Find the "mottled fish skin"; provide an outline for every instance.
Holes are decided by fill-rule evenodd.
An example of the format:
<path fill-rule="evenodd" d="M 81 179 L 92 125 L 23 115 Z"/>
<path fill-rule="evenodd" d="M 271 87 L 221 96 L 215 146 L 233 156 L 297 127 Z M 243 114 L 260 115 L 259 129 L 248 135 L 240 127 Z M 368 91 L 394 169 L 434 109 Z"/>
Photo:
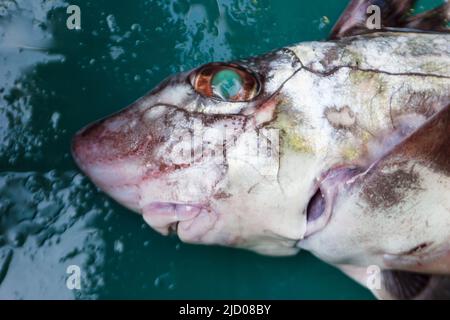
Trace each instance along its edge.
<path fill-rule="evenodd" d="M 148 94 L 127 108 L 80 131 L 73 140 L 73 155 L 80 168 L 103 190 L 125 206 L 141 214 L 149 225 L 162 234 L 176 232 L 181 240 L 192 243 L 217 244 L 248 249 L 267 255 L 291 255 L 303 248 L 334 265 L 362 284 L 368 286 L 367 266 L 382 269 L 383 286 L 372 291 L 377 297 L 386 299 L 441 298 L 449 297 L 450 249 L 450 179 L 449 175 L 450 99 L 450 35 L 445 24 L 449 11 L 448 3 L 416 16 L 406 14 L 414 6 L 415 0 L 352 0 L 326 42 L 308 42 L 280 49 L 259 57 L 227 63 L 214 63 L 170 77 Z M 213 89 L 210 81 L 217 70 L 234 70 L 243 88 L 233 100 L 210 96 Z M 377 4 L 382 10 L 382 32 L 368 31 L 365 26 L 367 8 Z M 393 26 L 426 30 L 393 30 Z"/>
<path fill-rule="evenodd" d="M 450 44 L 448 35 L 436 34 L 383 33 L 359 37 L 347 38 L 335 43 L 317 43 L 313 50 L 299 46 L 294 49 L 299 56 L 307 57 L 311 51 L 320 53 L 310 54 L 311 58 L 304 63 L 313 73 L 304 72 L 304 79 L 298 81 L 304 83 L 312 83 L 307 99 L 316 100 L 317 119 L 331 123 L 331 127 L 324 124 L 318 125 L 318 132 L 312 132 L 304 140 L 313 141 L 322 134 L 320 141 L 326 136 L 332 137 L 332 142 L 325 143 L 322 154 L 326 154 L 326 168 L 344 164 L 353 163 L 366 168 L 393 146 L 403 139 L 449 103 L 450 82 Z M 449 244 L 450 236 L 449 203 L 445 193 L 436 190 L 449 190 L 450 182 L 448 173 L 427 171 L 414 161 L 403 163 L 396 170 L 389 168 L 378 180 L 364 186 L 359 193 L 354 192 L 341 202 L 337 201 L 333 217 L 325 230 L 316 236 L 302 241 L 301 246 L 316 253 L 321 258 L 335 264 L 348 264 L 365 266 L 375 264 L 385 268 L 384 253 L 397 254 L 408 251 L 422 243 Z M 438 210 L 428 210 L 435 203 Z M 434 248 L 422 248 L 423 253 Z M 306 102 L 296 97 L 297 101 Z M 428 50 L 429 54 L 423 55 Z"/>
<path fill-rule="evenodd" d="M 195 243 L 215 243 L 232 246 L 250 248 L 258 252 L 276 255 L 295 254 L 299 250 L 295 245 L 305 231 L 304 217 L 301 213 L 307 199 L 300 201 L 296 196 L 311 187 L 289 177 L 290 167 L 284 166 L 279 170 L 278 150 L 274 150 L 274 156 L 263 158 L 256 157 L 258 151 L 246 143 L 254 141 L 255 135 L 261 133 L 261 140 L 268 140 L 272 133 L 263 131 L 265 124 L 273 120 L 275 107 L 281 103 L 280 87 L 302 67 L 292 50 L 282 49 L 260 57 L 238 62 L 258 75 L 262 87 L 260 94 L 249 103 L 231 103 L 203 97 L 194 90 L 189 81 L 192 72 L 183 73 L 168 79 L 150 93 L 119 113 L 89 126 L 78 133 L 73 141 L 73 155 L 81 169 L 101 188 L 122 204 L 135 211 L 143 214 L 147 222 L 158 231 L 165 234 L 175 227 L 179 237 L 185 241 Z M 212 156 L 213 150 L 223 155 L 222 159 Z M 186 154 L 180 155 L 182 149 L 187 150 Z M 272 147 L 277 148 L 275 141 Z"/>
<path fill-rule="evenodd" d="M 392 146 L 442 108 L 449 101 L 450 83 L 450 36 L 441 34 L 384 32 L 348 38 L 338 41 L 305 43 L 282 49 L 260 57 L 236 62 L 258 76 L 261 87 L 259 95 L 250 102 L 228 102 L 206 98 L 195 91 L 189 82 L 192 71 L 171 77 L 154 90 L 124 110 L 84 129 L 74 139 L 73 150 L 74 156 L 81 168 L 99 187 L 130 209 L 143 214 L 149 224 L 165 235 L 176 226 L 179 237 L 188 242 L 226 245 L 246 248 L 272 255 L 294 254 L 298 251 L 297 243 L 306 233 L 306 206 L 324 172 L 338 166 L 366 167 Z M 246 142 L 256 132 L 265 133 L 261 130 L 279 134 L 273 157 L 262 159 L 254 156 L 257 151 L 243 157 Z M 345 255 L 339 254 L 339 259 L 371 261 L 372 257 L 360 253 L 367 249 L 353 246 L 355 254 L 348 250 Z M 225 150 L 223 161 L 215 161 L 207 152 L 208 147 L 214 150 L 221 147 Z M 193 138 L 190 145 L 182 145 L 180 138 L 190 134 Z M 179 155 L 182 148 L 195 157 Z M 200 141 L 203 135 L 210 142 L 207 147 Z M 380 252 L 393 252 L 390 248 L 380 248 Z M 222 140 L 223 130 L 227 131 L 227 141 Z M 197 152 L 202 146 L 203 156 Z M 380 262 L 378 253 L 374 262 Z"/>
<path fill-rule="evenodd" d="M 416 294 L 408 285 L 392 288 L 396 278 L 403 283 L 416 282 L 417 296 L 424 296 L 423 286 L 438 281 L 411 274 L 388 273 L 390 268 L 423 273 L 450 273 L 450 209 L 448 160 L 441 160 L 447 144 L 434 144 L 422 138 L 428 135 L 438 141 L 447 141 L 450 136 L 446 124 L 450 101 L 450 33 L 391 31 L 373 32 L 352 36 L 352 25 L 337 24 L 330 41 L 304 43 L 280 49 L 259 57 L 224 64 L 215 63 L 173 76 L 127 108 L 80 131 L 73 140 L 73 155 L 80 168 L 103 190 L 123 205 L 139 213 L 150 226 L 162 234 L 176 232 L 181 240 L 191 243 L 216 244 L 247 249 L 269 255 L 292 255 L 304 248 L 365 284 L 367 266 L 375 265 L 384 270 L 385 290 L 374 293 L 381 298 L 407 298 Z M 197 79 L 203 71 L 221 67 L 238 69 L 259 84 L 251 87 L 255 96 L 239 102 L 209 97 L 199 90 Z M 437 13 L 401 22 L 429 29 L 438 25 Z M 372 1 L 360 0 L 351 2 L 348 11 L 365 9 Z M 313 198 L 319 200 L 313 220 L 306 211 Z M 410 8 L 414 1 L 391 1 L 394 8 Z M 386 16 L 386 22 L 395 25 L 396 15 Z M 203 91 L 205 81 L 199 82 Z M 437 296 L 433 290 L 428 296 Z"/>

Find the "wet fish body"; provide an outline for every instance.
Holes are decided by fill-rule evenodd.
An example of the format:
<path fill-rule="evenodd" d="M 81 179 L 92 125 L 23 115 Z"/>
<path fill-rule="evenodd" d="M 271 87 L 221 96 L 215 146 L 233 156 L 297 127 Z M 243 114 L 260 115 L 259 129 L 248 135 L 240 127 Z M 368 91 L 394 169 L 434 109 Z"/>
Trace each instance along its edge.
<path fill-rule="evenodd" d="M 73 155 L 81 169 L 103 190 L 125 206 L 141 214 L 149 225 L 164 235 L 175 231 L 182 240 L 191 243 L 218 244 L 248 249 L 268 255 L 291 255 L 304 248 L 365 284 L 367 266 L 376 265 L 383 270 L 384 287 L 374 293 L 381 298 L 401 298 L 428 297 L 423 293 L 437 277 L 422 274 L 450 274 L 450 200 L 446 191 L 450 190 L 449 136 L 450 110 L 450 34 L 445 32 L 429 32 L 406 30 L 388 30 L 366 33 L 355 22 L 353 30 L 340 19 L 330 41 L 304 43 L 280 49 L 259 57 L 226 63 L 212 63 L 171 77 L 129 107 L 80 131 L 73 141 Z M 447 278 L 443 277 L 434 285 L 433 294 L 445 291 Z M 346 13 L 368 5 L 370 1 L 352 1 Z M 420 19 L 410 19 L 408 25 L 425 26 Z M 401 294 L 411 287 L 421 287 L 409 296 Z M 395 7 L 405 9 L 405 1 L 393 1 Z M 404 21 L 389 14 L 385 22 Z"/>

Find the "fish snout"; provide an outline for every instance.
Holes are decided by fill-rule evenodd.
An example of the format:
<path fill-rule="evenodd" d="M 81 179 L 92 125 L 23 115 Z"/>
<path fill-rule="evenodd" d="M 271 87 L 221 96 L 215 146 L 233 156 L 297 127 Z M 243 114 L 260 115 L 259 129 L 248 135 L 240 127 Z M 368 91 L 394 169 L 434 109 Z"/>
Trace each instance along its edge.
<path fill-rule="evenodd" d="M 77 162 L 82 165 L 101 162 L 110 162 L 134 156 L 141 150 L 144 144 L 148 141 L 147 130 L 144 123 L 140 120 L 138 112 L 129 108 L 111 116 L 93 123 L 87 126 L 76 133 L 72 141 L 72 151 Z"/>
<path fill-rule="evenodd" d="M 133 210 L 139 211 L 139 183 L 143 179 L 146 169 L 145 164 L 146 158 L 142 156 L 152 151 L 151 138 L 144 123 L 140 120 L 138 112 L 131 110 L 125 110 L 110 117 L 91 124 L 77 132 L 73 138 L 71 149 L 74 160 L 81 170 L 101 189 L 110 195 L 120 203 Z"/>
<path fill-rule="evenodd" d="M 72 154 L 75 161 L 82 171 L 100 188 L 119 202 L 136 211 L 142 212 L 142 206 L 149 202 L 147 198 L 143 199 L 140 190 L 149 184 L 164 181 L 170 174 L 191 167 L 193 160 L 193 148 L 191 128 L 195 117 L 190 116 L 184 111 L 174 105 L 153 103 L 151 96 L 149 100 L 141 100 L 122 111 L 118 113 L 89 125 L 75 134 L 72 141 Z M 203 145 L 200 140 L 197 149 Z"/>

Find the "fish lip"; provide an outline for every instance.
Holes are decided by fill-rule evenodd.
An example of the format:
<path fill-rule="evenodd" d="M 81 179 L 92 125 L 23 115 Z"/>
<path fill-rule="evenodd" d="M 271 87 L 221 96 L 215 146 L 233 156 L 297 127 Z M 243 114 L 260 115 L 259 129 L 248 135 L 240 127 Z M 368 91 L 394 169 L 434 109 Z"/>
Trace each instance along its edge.
<path fill-rule="evenodd" d="M 308 214 L 307 210 L 310 203 L 317 192 L 321 192 L 325 201 L 325 207 L 320 217 L 312 221 L 307 221 L 306 230 L 305 234 L 303 238 L 304 239 L 308 238 L 325 229 L 326 227 L 332 219 L 334 212 L 334 207 L 336 198 L 344 188 L 347 188 L 359 174 L 364 171 L 360 166 L 339 165 L 331 168 L 321 174 L 314 185 L 313 191 L 311 195 L 306 208 L 305 209 L 305 214 Z"/>
<path fill-rule="evenodd" d="M 142 213 L 146 222 L 154 229 L 164 235 L 175 234 L 179 236 L 178 231 L 180 223 L 184 225 L 189 225 L 188 222 L 192 223 L 197 216 L 204 210 L 210 208 L 204 204 L 187 202 L 169 201 L 152 201 L 142 207 Z M 151 220 L 157 216 L 161 216 L 166 215 L 168 219 L 160 225 Z M 184 210 L 183 215 L 179 214 L 180 210 Z M 190 207 L 190 214 L 188 211 Z"/>

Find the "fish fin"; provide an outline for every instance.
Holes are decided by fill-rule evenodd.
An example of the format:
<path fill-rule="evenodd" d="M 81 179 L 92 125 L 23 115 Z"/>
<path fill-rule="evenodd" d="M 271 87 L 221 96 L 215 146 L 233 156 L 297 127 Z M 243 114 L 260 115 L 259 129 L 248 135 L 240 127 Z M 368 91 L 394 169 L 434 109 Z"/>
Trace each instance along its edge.
<path fill-rule="evenodd" d="M 376 292 L 376 295 L 381 298 L 408 300 L 414 299 L 420 296 L 426 289 L 429 285 L 432 276 L 430 275 L 405 271 L 389 270 L 384 270 L 382 273 L 382 287 L 379 292 Z"/>
<path fill-rule="evenodd" d="M 374 292 L 378 297 L 383 298 L 407 300 L 445 300 L 450 299 L 450 276 L 440 275 L 425 274 L 406 271 L 388 270 L 384 270 L 382 273 L 382 287 L 381 292 L 378 293 Z"/>
<path fill-rule="evenodd" d="M 333 28 L 329 38 L 333 40 L 358 35 L 375 32 L 386 31 L 393 28 L 404 28 L 416 31 L 426 31 L 449 32 L 448 23 L 449 10 L 450 6 L 449 3 L 445 3 L 439 7 L 414 16 L 410 15 L 417 0 L 351 0 L 349 4 Z M 367 9 L 372 6 L 377 6 L 380 10 L 380 29 L 369 29 L 367 25 L 368 19 L 375 13 Z"/>
<path fill-rule="evenodd" d="M 445 3 L 440 6 L 436 8 L 422 13 L 417 15 L 406 18 L 405 21 L 404 27 L 409 28 L 421 30 L 437 31 L 442 32 L 449 32 L 448 24 L 450 13 L 450 3 Z"/>
<path fill-rule="evenodd" d="M 416 33 L 435 34 L 450 33 L 450 29 L 434 30 L 428 30 L 412 28 L 408 28 L 404 27 L 405 28 L 393 27 L 384 27 L 382 31 L 389 32 L 402 33 L 400 32 L 407 33 Z"/>
<path fill-rule="evenodd" d="M 411 272 L 409 271 L 385 270 L 380 270 L 379 287 L 369 288 L 377 299 L 392 300 L 427 300 L 450 299 L 450 276 Z M 348 265 L 339 265 L 338 268 L 351 278 L 367 288 L 369 283 L 376 285 L 373 281 L 373 277 L 374 273 L 368 268 Z"/>
<path fill-rule="evenodd" d="M 449 214 L 450 198 L 440 191 L 446 189 L 450 180 L 450 112 L 449 97 L 441 97 L 447 101 L 447 106 L 438 110 L 438 103 L 424 102 L 425 109 L 419 113 L 429 119 L 423 119 L 418 123 L 406 119 L 392 120 L 392 126 L 396 132 L 395 137 L 372 155 L 368 156 L 370 165 L 364 174 L 364 179 L 360 181 L 360 195 L 373 210 L 379 210 L 387 215 L 390 212 L 406 212 L 411 211 L 418 215 L 427 213 L 419 210 L 426 204 L 433 217 L 444 217 Z M 442 234 L 438 232 L 433 239 L 422 239 L 422 243 L 416 243 L 417 247 L 404 249 L 412 252 L 419 248 L 427 248 L 427 242 L 432 242 L 434 247 L 445 246 L 439 239 Z M 423 270 L 427 273 L 434 273 L 434 271 Z M 402 235 L 407 236 L 415 235 L 411 233 Z M 395 265 L 388 268 L 397 269 Z M 409 255 L 407 251 L 401 255 Z M 374 193 L 381 196 L 374 197 Z M 411 204 L 406 207 L 405 203 Z"/>
<path fill-rule="evenodd" d="M 369 33 L 374 31 L 367 28 L 366 24 L 369 17 L 367 12 L 369 7 L 374 5 L 379 7 L 380 9 L 381 26 L 398 27 L 404 25 L 399 22 L 403 20 L 405 15 L 410 12 L 417 0 L 351 0 L 349 4 L 333 28 L 330 35 L 330 39 L 338 39 L 361 34 Z"/>
<path fill-rule="evenodd" d="M 445 175 L 450 175 L 450 104 L 438 111 L 433 115 L 423 124 L 385 156 L 381 161 L 386 164 L 393 162 L 395 163 L 401 160 L 413 159 L 422 163 L 432 170 L 440 172 Z"/>

